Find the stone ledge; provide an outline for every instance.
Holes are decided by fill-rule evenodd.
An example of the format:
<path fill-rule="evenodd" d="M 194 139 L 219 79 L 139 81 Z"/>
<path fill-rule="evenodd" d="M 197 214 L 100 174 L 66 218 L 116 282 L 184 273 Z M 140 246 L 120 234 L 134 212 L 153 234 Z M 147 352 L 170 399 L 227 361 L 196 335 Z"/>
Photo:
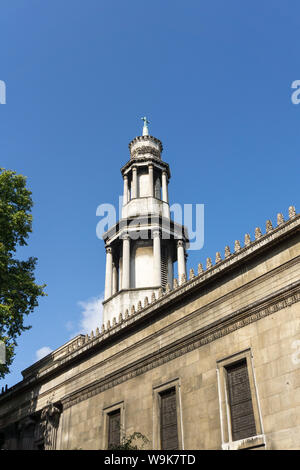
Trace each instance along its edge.
<path fill-rule="evenodd" d="M 243 450 L 266 446 L 266 442 L 265 435 L 261 434 L 262 435 L 258 435 L 250 437 L 240 440 L 222 444 L 222 450 Z"/>

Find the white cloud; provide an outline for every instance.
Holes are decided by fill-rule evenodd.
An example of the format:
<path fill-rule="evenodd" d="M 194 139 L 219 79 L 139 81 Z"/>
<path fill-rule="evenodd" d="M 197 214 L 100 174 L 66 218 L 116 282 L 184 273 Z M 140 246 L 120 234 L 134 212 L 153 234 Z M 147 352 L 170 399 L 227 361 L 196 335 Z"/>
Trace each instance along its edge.
<path fill-rule="evenodd" d="M 50 347 L 46 346 L 44 346 L 36 351 L 36 359 L 37 361 L 41 359 L 53 351 L 52 350 Z"/>
<path fill-rule="evenodd" d="M 103 305 L 102 307 L 103 295 L 98 297 L 94 297 L 85 301 L 79 301 L 78 304 L 82 309 L 81 314 L 82 316 L 79 323 L 79 330 L 77 334 L 90 334 L 93 329 L 94 332 L 97 327 L 100 328 L 102 321 L 102 317 Z"/>

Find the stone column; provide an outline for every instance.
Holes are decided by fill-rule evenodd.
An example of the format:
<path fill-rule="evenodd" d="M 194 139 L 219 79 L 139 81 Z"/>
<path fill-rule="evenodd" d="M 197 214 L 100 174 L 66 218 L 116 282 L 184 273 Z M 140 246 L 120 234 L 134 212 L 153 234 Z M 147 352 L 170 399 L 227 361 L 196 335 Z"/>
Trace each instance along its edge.
<path fill-rule="evenodd" d="M 178 275 L 179 285 L 182 281 L 182 275 L 186 275 L 186 269 L 185 256 L 184 241 L 182 240 L 178 240 L 177 243 L 177 251 L 178 271 Z"/>
<path fill-rule="evenodd" d="M 162 201 L 168 203 L 168 190 L 167 175 L 166 171 L 163 171 L 162 174 Z"/>
<path fill-rule="evenodd" d="M 112 272 L 112 295 L 114 295 L 118 290 L 118 271 L 117 267 L 115 263 L 113 263 Z"/>
<path fill-rule="evenodd" d="M 123 205 L 127 204 L 128 202 L 128 177 L 126 174 L 124 177 L 124 186 L 123 201 Z"/>
<path fill-rule="evenodd" d="M 131 195 L 131 199 L 136 198 L 137 198 L 137 168 L 135 167 L 133 167 L 132 172 L 132 178 Z"/>
<path fill-rule="evenodd" d="M 150 197 L 154 197 L 154 187 L 153 170 L 153 165 L 150 164 L 148 168 L 149 174 L 149 191 Z"/>
<path fill-rule="evenodd" d="M 113 262 L 112 253 L 112 248 L 107 246 L 106 251 L 106 265 L 105 284 L 105 300 L 109 298 L 112 294 L 112 266 Z"/>
<path fill-rule="evenodd" d="M 129 289 L 130 287 L 130 239 L 129 235 L 124 235 L 123 238 L 123 247 L 122 268 L 122 289 Z"/>
<path fill-rule="evenodd" d="M 153 233 L 153 260 L 154 266 L 153 264 L 154 272 L 154 285 L 157 286 L 161 286 L 161 241 L 160 234 L 159 230 L 154 230 Z"/>

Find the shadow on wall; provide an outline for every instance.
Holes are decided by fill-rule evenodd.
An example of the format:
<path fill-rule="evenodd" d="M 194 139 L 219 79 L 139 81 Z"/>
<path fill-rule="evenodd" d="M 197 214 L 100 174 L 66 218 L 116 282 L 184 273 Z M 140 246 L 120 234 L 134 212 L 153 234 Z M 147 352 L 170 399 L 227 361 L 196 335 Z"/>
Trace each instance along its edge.
<path fill-rule="evenodd" d="M 0 450 L 48 450 L 55 449 L 57 433 L 63 405 L 59 402 L 53 402 L 51 398 L 48 400 L 47 404 L 43 409 L 37 410 L 37 403 L 41 385 L 31 391 L 29 399 L 25 402 L 19 402 L 14 410 L 10 410 L 8 414 L 3 416 L 0 431 Z M 0 396 L 0 403 L 5 411 L 5 402 L 11 405 L 11 395 L 13 392 L 16 397 L 16 388 L 20 386 L 19 384 L 7 390 Z M 21 396 L 25 396 L 23 390 L 20 391 Z"/>

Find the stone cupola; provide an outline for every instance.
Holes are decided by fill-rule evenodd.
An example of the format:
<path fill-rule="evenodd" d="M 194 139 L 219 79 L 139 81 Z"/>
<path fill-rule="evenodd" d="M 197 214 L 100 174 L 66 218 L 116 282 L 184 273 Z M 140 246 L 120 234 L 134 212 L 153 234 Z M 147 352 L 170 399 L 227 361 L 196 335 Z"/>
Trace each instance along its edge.
<path fill-rule="evenodd" d="M 130 309 L 132 305 L 137 305 L 139 301 L 144 302 L 145 297 L 151 298 L 152 294 L 158 294 L 159 289 L 173 284 L 173 265 L 178 259 L 178 275 L 180 280 L 186 272 L 185 252 L 188 242 L 183 226 L 177 224 L 170 219 L 170 210 L 168 192 L 168 185 L 170 178 L 170 172 L 169 165 L 160 158 L 164 147 L 160 140 L 148 134 L 147 120 L 143 117 L 144 121 L 143 135 L 135 138 L 129 143 L 130 159 L 121 169 L 123 180 L 123 195 L 122 218 L 115 226 L 110 228 L 103 236 L 106 248 L 106 268 L 105 291 L 103 318 L 105 322 Z"/>

